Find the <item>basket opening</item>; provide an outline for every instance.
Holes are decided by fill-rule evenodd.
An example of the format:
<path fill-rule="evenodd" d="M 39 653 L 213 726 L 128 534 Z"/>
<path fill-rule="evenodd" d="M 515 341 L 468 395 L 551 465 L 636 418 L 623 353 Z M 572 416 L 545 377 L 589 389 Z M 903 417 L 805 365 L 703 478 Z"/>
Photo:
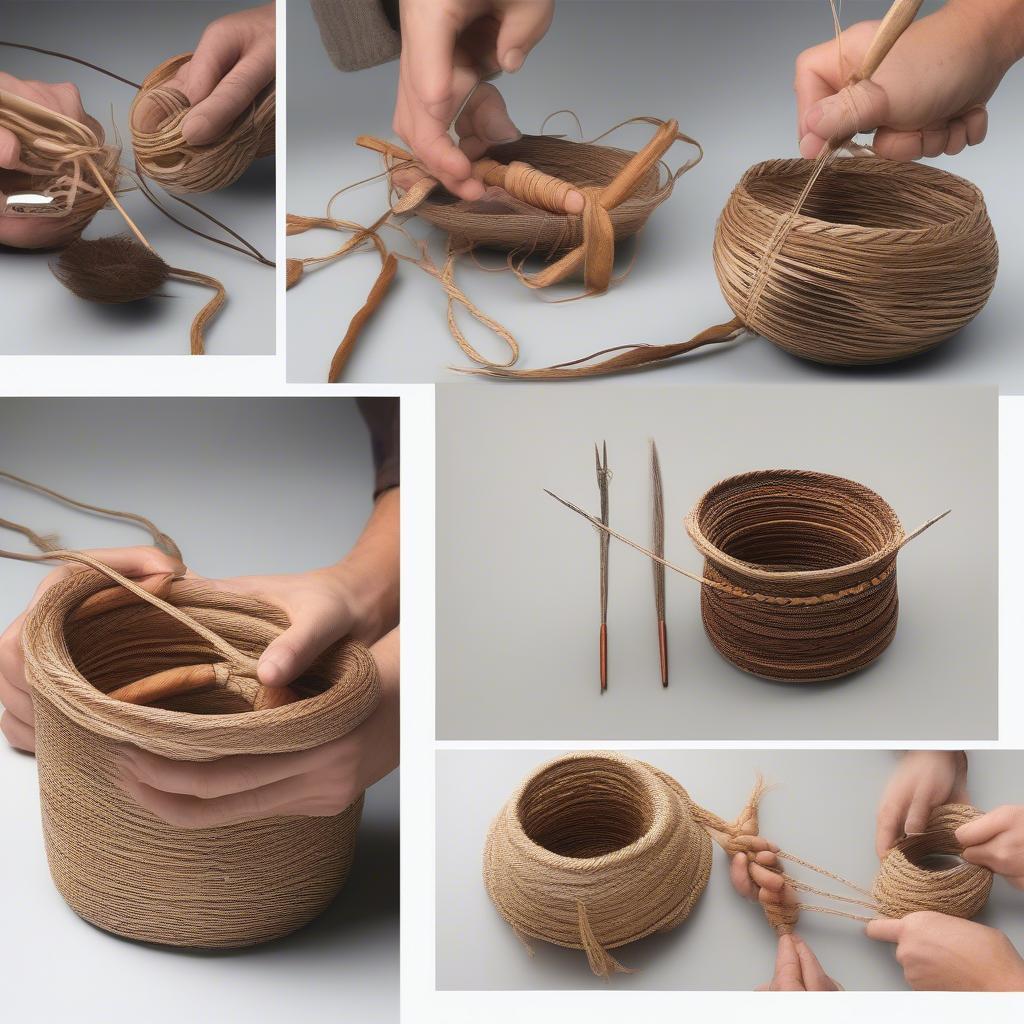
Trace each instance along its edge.
<path fill-rule="evenodd" d="M 199 636 L 156 609 L 128 607 L 109 612 L 92 620 L 65 622 L 65 636 L 71 660 L 78 671 L 91 686 L 106 693 L 167 669 L 222 661 L 221 655 Z M 214 715 L 244 713 L 253 710 L 248 701 L 239 693 L 218 687 L 209 690 L 180 695 L 155 702 L 150 706 L 192 715 Z M 303 699 L 323 692 L 329 688 L 330 681 L 308 672 L 291 686 Z M 262 652 L 255 642 L 245 643 L 235 637 L 237 648 L 253 658 Z"/>
<path fill-rule="evenodd" d="M 653 823 L 654 809 L 652 799 L 644 783 L 632 769 L 617 762 L 594 757 L 572 760 L 552 765 L 530 780 L 521 795 L 517 811 L 523 830 L 533 842 L 557 855 L 574 858 L 589 858 L 609 854 L 633 844 L 649 831 Z"/>
<path fill-rule="evenodd" d="M 905 837 L 899 844 L 899 848 L 908 862 L 918 869 L 928 872 L 942 872 L 960 867 L 965 864 L 960 855 L 962 851 L 952 829 L 941 829 L 918 835 Z"/>
<path fill-rule="evenodd" d="M 847 503 L 845 507 L 833 501 L 788 495 L 765 496 L 765 501 L 733 500 L 729 494 L 707 503 L 700 518 L 700 526 L 707 540 L 726 555 L 762 568 L 783 571 L 820 570 L 844 566 L 872 556 L 882 549 L 891 537 L 891 527 L 868 508 Z"/>
<path fill-rule="evenodd" d="M 918 167 L 890 174 L 860 171 L 853 167 L 854 160 L 840 160 L 834 167 L 824 172 L 805 201 L 801 211 L 803 215 L 831 223 L 886 229 L 921 229 L 954 222 L 970 211 L 971 201 L 959 181 L 938 180 Z M 751 196 L 777 214 L 784 215 L 791 211 L 808 179 L 809 171 L 801 169 L 798 173 L 754 176 L 747 180 L 746 187 Z"/>

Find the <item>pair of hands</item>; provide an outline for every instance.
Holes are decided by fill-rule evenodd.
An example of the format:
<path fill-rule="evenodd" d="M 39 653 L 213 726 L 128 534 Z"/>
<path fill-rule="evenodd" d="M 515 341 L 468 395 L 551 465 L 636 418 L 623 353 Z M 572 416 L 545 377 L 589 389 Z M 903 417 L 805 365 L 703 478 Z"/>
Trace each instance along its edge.
<path fill-rule="evenodd" d="M 180 126 L 184 139 L 193 146 L 216 142 L 275 76 L 276 58 L 275 3 L 268 4 L 226 16 L 211 23 L 203 34 L 192 57 L 166 85 L 179 89 L 189 100 L 192 108 Z M 72 82 L 54 83 L 21 80 L 0 71 L 0 88 L 87 125 L 102 142 L 105 133 L 99 123 L 84 110 L 79 90 Z M 66 230 L 59 219 L 0 217 L 0 244 L 21 248 L 40 248 L 62 243 Z M 27 172 L 17 137 L 0 127 L 0 191 L 6 191 L 3 187 L 4 172 Z M 143 122 L 161 116 L 155 104 L 150 115 L 143 107 L 139 112 Z"/>
<path fill-rule="evenodd" d="M 872 80 L 845 88 L 851 72 L 861 65 L 879 22 L 860 22 L 842 33 L 840 47 L 834 39 L 804 51 L 797 59 L 795 85 L 800 153 L 813 159 L 831 137 L 872 131 L 878 155 L 899 161 L 957 153 L 984 140 L 987 129 L 986 104 L 1010 66 L 1024 53 L 1024 7 L 1019 0 L 950 0 L 942 9 L 914 23 L 901 37 Z M 393 126 L 427 170 L 452 193 L 468 201 L 482 197 L 485 187 L 470 174 L 470 161 L 479 158 L 490 146 L 520 137 L 499 92 L 484 80 L 500 72 L 517 72 L 552 23 L 554 0 L 401 0 L 402 53 Z M 447 132 L 456 116 L 454 127 L 461 140 L 457 146 Z"/>
<path fill-rule="evenodd" d="M 381 678 L 381 702 L 375 714 L 350 734 L 310 750 L 285 754 L 231 756 L 200 764 L 165 759 L 125 744 L 120 753 L 120 784 L 138 803 L 169 823 L 184 828 L 201 828 L 281 815 L 330 815 L 342 811 L 364 790 L 397 768 L 399 752 L 398 489 L 382 494 L 364 533 L 350 554 L 333 568 L 300 574 L 205 581 L 214 588 L 258 596 L 282 608 L 292 624 L 265 651 L 258 664 L 258 677 L 264 686 L 283 686 L 295 679 L 331 644 L 348 635 L 369 644 Z M 27 614 L 49 587 L 80 567 L 58 567 L 42 581 L 28 608 L 0 637 L 0 702 L 5 707 L 0 726 L 10 745 L 28 752 L 35 750 L 34 718 L 21 645 L 21 630 Z M 94 556 L 130 578 L 181 570 L 180 564 L 156 548 L 141 547 L 92 551 Z"/>
<path fill-rule="evenodd" d="M 865 926 L 868 938 L 895 944 L 895 955 L 913 989 L 979 991 L 1024 990 L 1024 962 L 1004 934 L 988 926 L 933 912 L 917 912 L 899 920 L 877 919 Z M 932 809 L 947 802 L 969 802 L 966 789 L 967 760 L 962 752 L 915 751 L 906 753 L 886 788 L 877 815 L 876 849 L 880 860 L 901 835 L 923 832 Z M 1015 888 L 1024 889 L 1024 806 L 1001 806 L 956 830 L 964 861 L 981 865 L 1005 877 Z M 779 874 L 778 847 L 760 838 L 751 863 L 743 853 L 735 856 L 730 867 L 731 882 L 740 894 L 765 904 L 796 903 L 796 895 Z M 784 936 L 780 938 L 774 980 L 763 988 L 771 990 L 832 990 L 838 987 L 823 969 L 808 946 L 798 936 Z"/>

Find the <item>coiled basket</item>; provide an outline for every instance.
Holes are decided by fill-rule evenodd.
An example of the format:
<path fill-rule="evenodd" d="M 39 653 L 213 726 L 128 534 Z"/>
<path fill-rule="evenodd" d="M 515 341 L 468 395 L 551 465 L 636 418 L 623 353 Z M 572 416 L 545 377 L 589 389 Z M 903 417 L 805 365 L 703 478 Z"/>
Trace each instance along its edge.
<path fill-rule="evenodd" d="M 127 743 L 167 758 L 198 762 L 239 754 L 273 754 L 307 749 L 347 734 L 371 714 L 379 701 L 379 683 L 372 658 L 362 645 L 345 641 L 330 648 L 294 687 L 301 699 L 285 706 L 253 711 L 242 688 L 223 688 L 168 698 L 152 706 L 137 706 L 107 697 L 107 693 L 142 677 L 173 667 L 223 660 L 210 643 L 157 607 L 136 601 L 86 618 L 74 614 L 85 599 L 112 585 L 102 573 L 86 569 L 47 589 L 23 627 L 26 668 L 35 707 L 40 791 L 46 849 L 53 880 L 73 911 L 100 928 L 132 939 L 175 946 L 222 948 L 248 946 L 286 935 L 318 916 L 342 888 L 352 862 L 363 797 L 332 817 L 276 817 L 215 828 L 185 829 L 165 823 L 134 802 L 117 784 L 117 746 Z M 218 591 L 199 581 L 175 581 L 167 601 L 253 660 L 289 624 L 280 610 L 251 597 Z"/>
<path fill-rule="evenodd" d="M 980 312 L 993 289 L 998 265 L 998 247 L 981 191 L 969 181 L 935 167 L 868 157 L 835 159 L 823 172 L 798 209 L 797 205 L 815 165 L 805 160 L 770 160 L 751 166 L 733 191 L 718 221 L 713 250 L 714 263 L 723 296 L 743 324 L 791 354 L 816 362 L 846 365 L 885 363 L 921 354 L 956 333 Z"/>
<path fill-rule="evenodd" d="M 703 576 L 724 588 L 701 586 L 701 611 L 707 637 L 719 653 L 738 668 L 769 680 L 800 682 L 836 679 L 869 665 L 885 650 L 895 635 L 898 616 L 896 560 L 906 535 L 895 512 L 877 493 L 853 481 L 823 473 L 775 468 L 740 474 L 716 484 L 701 498 L 686 519 L 686 530 L 699 553 L 705 558 Z M 735 596 L 728 587 L 746 596 Z"/>

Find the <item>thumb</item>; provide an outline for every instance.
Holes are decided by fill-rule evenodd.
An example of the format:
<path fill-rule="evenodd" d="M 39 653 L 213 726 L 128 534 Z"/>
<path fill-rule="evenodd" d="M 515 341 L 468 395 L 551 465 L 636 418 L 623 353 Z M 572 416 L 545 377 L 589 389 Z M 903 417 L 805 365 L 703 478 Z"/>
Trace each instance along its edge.
<path fill-rule="evenodd" d="M 511 6 L 502 18 L 497 38 L 496 50 L 499 64 L 506 73 L 514 73 L 521 68 L 528 54 L 546 33 L 553 19 L 553 6 L 548 3 L 540 3 L 527 0 Z"/>
<path fill-rule="evenodd" d="M 877 918 L 870 921 L 865 927 L 865 933 L 868 938 L 879 941 L 898 943 L 902 932 L 904 923 L 902 919 Z"/>
<path fill-rule="evenodd" d="M 795 943 L 791 934 L 784 934 L 779 937 L 775 970 L 772 987 L 776 991 L 800 991 L 805 989 L 803 981 L 800 959 Z"/>
<path fill-rule="evenodd" d="M 292 682 L 306 670 L 324 650 L 346 633 L 346 627 L 324 609 L 309 607 L 294 611 L 291 625 L 265 649 L 257 664 L 257 675 L 260 683 L 266 686 L 283 686 Z"/>
<path fill-rule="evenodd" d="M 889 114 L 889 99 L 885 90 L 873 81 L 863 80 L 845 88 L 833 95 L 821 99 L 808 110 L 805 122 L 807 131 L 800 145 L 801 156 L 812 159 L 830 139 L 846 139 L 859 132 L 870 132 L 885 124 Z"/>

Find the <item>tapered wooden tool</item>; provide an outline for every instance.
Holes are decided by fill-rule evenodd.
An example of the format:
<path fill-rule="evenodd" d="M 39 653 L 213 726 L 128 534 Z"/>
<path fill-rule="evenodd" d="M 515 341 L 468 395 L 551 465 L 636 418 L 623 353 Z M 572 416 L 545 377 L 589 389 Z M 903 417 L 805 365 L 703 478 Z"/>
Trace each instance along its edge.
<path fill-rule="evenodd" d="M 231 681 L 251 698 L 254 711 L 283 706 L 298 701 L 298 695 L 289 687 L 262 687 L 255 680 L 238 678 L 231 673 L 228 665 L 220 663 L 180 666 L 159 672 L 109 692 L 107 696 L 126 703 L 148 705 L 160 700 L 189 693 L 206 691 L 219 686 L 227 687 Z"/>
<path fill-rule="evenodd" d="M 600 577 L 600 613 L 601 619 L 599 639 L 600 688 L 602 693 L 607 690 L 607 618 L 609 551 L 610 538 L 608 534 L 602 531 L 599 535 Z M 609 522 L 609 474 L 606 443 L 602 443 L 602 449 L 600 453 L 595 443 L 595 457 L 602 523 L 607 526 Z"/>
<path fill-rule="evenodd" d="M 485 157 L 472 162 L 472 176 L 484 184 L 499 187 L 522 201 L 550 212 L 565 214 L 579 214 L 583 208 L 583 198 L 576 185 L 540 171 L 523 161 L 515 161 L 507 165 L 490 158 Z M 399 160 L 417 163 L 414 154 L 392 143 L 370 136 L 357 136 L 356 144 Z M 434 188 L 439 182 L 429 176 Z"/>
<path fill-rule="evenodd" d="M 659 646 L 659 655 L 662 687 L 668 687 L 668 656 L 667 645 L 665 565 L 659 559 L 664 559 L 665 531 L 664 500 L 659 457 L 655 442 L 651 440 L 650 445 L 652 491 L 652 550 L 658 559 L 652 559 L 655 605 L 658 626 Z"/>

